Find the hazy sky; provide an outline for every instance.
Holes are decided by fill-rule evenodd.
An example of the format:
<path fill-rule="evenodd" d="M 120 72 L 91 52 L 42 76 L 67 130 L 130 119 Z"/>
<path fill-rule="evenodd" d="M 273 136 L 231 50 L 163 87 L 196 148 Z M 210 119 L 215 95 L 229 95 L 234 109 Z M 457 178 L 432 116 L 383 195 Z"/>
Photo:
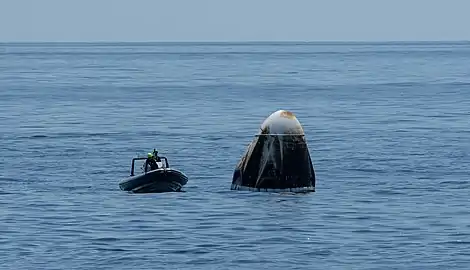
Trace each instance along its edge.
<path fill-rule="evenodd" d="M 0 0 L 0 41 L 222 41 L 297 40 L 306 41 L 327 40 L 331 41 L 342 40 L 470 40 L 470 0 L 305 0 L 118 0 Z"/>

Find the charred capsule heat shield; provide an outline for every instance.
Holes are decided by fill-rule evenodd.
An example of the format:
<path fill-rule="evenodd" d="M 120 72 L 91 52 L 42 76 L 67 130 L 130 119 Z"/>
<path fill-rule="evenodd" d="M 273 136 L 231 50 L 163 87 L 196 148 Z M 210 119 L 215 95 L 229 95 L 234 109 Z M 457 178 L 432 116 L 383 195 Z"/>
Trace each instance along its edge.
<path fill-rule="evenodd" d="M 279 110 L 270 115 L 262 124 L 260 132 L 249 145 L 246 151 L 237 165 L 234 171 L 231 189 L 236 190 L 265 191 L 272 192 L 314 192 L 316 179 L 313 165 L 311 159 L 303 128 L 293 113 L 285 110 Z"/>

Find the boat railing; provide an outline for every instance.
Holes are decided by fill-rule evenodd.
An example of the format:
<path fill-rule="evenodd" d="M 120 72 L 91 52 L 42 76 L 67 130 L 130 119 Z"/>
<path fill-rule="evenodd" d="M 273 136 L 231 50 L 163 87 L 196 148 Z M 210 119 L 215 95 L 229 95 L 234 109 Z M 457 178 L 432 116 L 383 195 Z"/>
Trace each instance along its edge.
<path fill-rule="evenodd" d="M 140 160 L 145 160 L 148 158 L 146 157 L 135 157 L 137 158 L 133 158 L 132 161 L 131 167 L 130 176 L 134 176 L 135 165 L 135 161 Z M 167 158 L 163 156 L 159 156 L 160 159 L 162 160 L 162 168 L 169 168 L 169 163 Z M 163 163 L 163 161 L 164 161 L 166 162 Z"/>

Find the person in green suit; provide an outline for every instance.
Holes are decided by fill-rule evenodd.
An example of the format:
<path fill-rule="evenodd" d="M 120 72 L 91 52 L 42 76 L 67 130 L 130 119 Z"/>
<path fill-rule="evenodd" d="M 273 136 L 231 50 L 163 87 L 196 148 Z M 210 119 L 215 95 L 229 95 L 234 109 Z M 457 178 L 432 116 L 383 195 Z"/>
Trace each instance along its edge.
<path fill-rule="evenodd" d="M 154 153 L 156 153 L 159 153 L 154 150 L 154 151 L 155 152 L 153 153 L 148 153 L 147 156 L 145 167 L 145 172 L 158 169 L 158 166 L 156 162 L 157 162 L 157 158 L 156 157 L 158 157 L 158 159 L 161 159 L 157 156 Z"/>

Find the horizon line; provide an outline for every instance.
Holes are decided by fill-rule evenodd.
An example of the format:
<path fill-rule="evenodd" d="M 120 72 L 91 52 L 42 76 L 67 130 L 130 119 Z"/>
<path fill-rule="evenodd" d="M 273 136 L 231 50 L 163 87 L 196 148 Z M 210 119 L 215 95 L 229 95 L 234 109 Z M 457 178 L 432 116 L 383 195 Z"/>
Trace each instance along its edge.
<path fill-rule="evenodd" d="M 55 40 L 57 41 L 49 40 L 0 40 L 0 44 L 35 44 L 42 43 L 57 44 L 76 43 L 74 44 L 87 43 L 102 44 L 119 43 L 144 44 L 142 43 L 153 44 L 182 44 L 186 43 L 213 44 L 220 44 L 229 43 L 233 44 L 262 43 L 297 43 L 295 44 L 304 43 L 306 44 L 311 43 L 321 43 L 325 44 L 340 43 L 470 43 L 470 39 L 460 39 L 438 40 L 433 40 L 428 40 L 131 40 L 127 41 L 123 40 L 84 40 L 80 41 L 68 40 Z"/>

